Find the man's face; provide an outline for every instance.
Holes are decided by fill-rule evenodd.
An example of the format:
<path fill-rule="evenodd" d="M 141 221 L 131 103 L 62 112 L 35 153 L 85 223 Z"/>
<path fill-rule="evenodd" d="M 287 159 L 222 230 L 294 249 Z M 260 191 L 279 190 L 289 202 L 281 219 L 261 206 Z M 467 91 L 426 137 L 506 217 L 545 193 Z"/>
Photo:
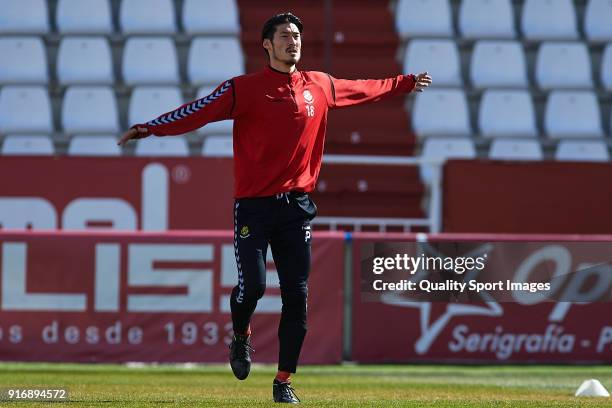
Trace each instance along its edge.
<path fill-rule="evenodd" d="M 273 41 L 266 39 L 263 43 L 264 48 L 267 50 L 271 60 L 275 59 L 287 65 L 294 65 L 298 63 L 301 57 L 301 35 L 296 25 L 292 23 L 286 23 L 277 26 L 273 39 Z"/>

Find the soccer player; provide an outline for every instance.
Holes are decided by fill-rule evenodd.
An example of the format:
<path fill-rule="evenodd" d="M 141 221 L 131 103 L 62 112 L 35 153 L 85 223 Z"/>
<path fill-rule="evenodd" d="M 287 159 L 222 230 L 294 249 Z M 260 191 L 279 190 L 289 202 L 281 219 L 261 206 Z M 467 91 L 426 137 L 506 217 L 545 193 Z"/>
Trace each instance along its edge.
<path fill-rule="evenodd" d="M 273 382 L 273 397 L 275 402 L 298 403 L 289 375 L 296 372 L 298 360 L 307 329 L 307 283 L 311 260 L 311 221 L 318 212 L 308 193 L 314 189 L 321 166 L 328 110 L 377 101 L 383 98 L 422 90 L 432 83 L 428 74 L 404 75 L 382 80 L 339 80 L 324 72 L 299 71 L 295 65 L 300 61 L 303 25 L 299 18 L 289 12 L 271 17 L 262 29 L 262 45 L 268 55 L 269 63 L 262 71 L 232 78 L 224 82 L 210 95 L 186 104 L 143 124 L 136 124 L 120 138 L 119 144 L 151 135 L 160 136 L 184 134 L 215 121 L 233 119 L 234 182 L 234 243 L 239 282 L 233 289 L 230 301 L 234 335 L 230 348 L 230 364 L 236 377 L 242 381 L 249 375 L 251 362 L 251 332 L 250 321 L 258 301 L 264 294 L 266 282 L 265 257 L 270 244 L 279 279 L 282 302 L 282 310 L 278 333 L 280 349 L 277 374 Z"/>

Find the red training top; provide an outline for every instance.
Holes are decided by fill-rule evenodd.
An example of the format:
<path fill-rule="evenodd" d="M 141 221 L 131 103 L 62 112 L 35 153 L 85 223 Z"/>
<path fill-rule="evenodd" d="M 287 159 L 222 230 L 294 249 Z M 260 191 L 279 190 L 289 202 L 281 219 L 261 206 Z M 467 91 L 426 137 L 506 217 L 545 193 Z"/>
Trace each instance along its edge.
<path fill-rule="evenodd" d="M 325 73 L 312 71 L 298 71 L 288 74 L 267 67 L 260 72 L 239 76 L 223 83 L 210 95 L 186 104 L 151 121 L 133 126 L 146 127 L 149 135 L 163 136 L 187 133 L 212 122 L 233 119 L 233 140 L 235 181 L 234 190 L 235 198 L 268 196 L 289 191 L 313 191 L 320 170 L 323 151 L 328 110 L 376 101 L 388 96 L 407 93 L 414 89 L 415 75 L 401 75 L 394 78 L 378 80 L 351 80 L 337 79 Z"/>

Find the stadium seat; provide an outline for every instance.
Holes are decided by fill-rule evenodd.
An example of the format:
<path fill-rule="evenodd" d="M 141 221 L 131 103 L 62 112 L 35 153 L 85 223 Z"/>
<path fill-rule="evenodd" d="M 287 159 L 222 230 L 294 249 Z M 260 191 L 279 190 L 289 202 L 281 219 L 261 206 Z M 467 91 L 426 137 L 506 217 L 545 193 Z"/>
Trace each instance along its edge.
<path fill-rule="evenodd" d="M 326 142 L 326 153 L 334 154 L 412 156 L 415 142 L 413 133 L 409 129 L 409 117 L 403 109 L 404 101 L 400 98 L 392 98 L 373 104 L 368 104 L 351 107 L 350 109 L 339 109 L 330 114 L 328 118 Z"/>
<path fill-rule="evenodd" d="M 103 37 L 64 37 L 61 41 L 58 52 L 57 61 L 57 74 L 59 82 L 63 85 L 86 84 L 112 84 L 114 80 L 113 65 L 110 45 L 107 39 Z"/>
<path fill-rule="evenodd" d="M 59 32 L 63 34 L 111 34 L 113 30 L 111 7 L 109 0 L 58 0 L 56 12 L 56 21 Z"/>
<path fill-rule="evenodd" d="M 138 141 L 135 150 L 135 156 L 168 157 L 182 157 L 190 155 L 187 142 L 183 136 L 177 136 L 161 137 L 151 136 Z"/>
<path fill-rule="evenodd" d="M 38 86 L 6 86 L 0 89 L 0 133 L 51 133 L 53 129 L 50 98 L 46 87 Z"/>
<path fill-rule="evenodd" d="M 418 73 L 427 71 L 434 78 L 433 86 L 463 86 L 460 65 L 459 53 L 456 44 L 451 40 L 445 40 L 415 40 L 411 41 L 406 50 L 404 61 L 404 73 Z"/>
<path fill-rule="evenodd" d="M 526 90 L 488 90 L 484 92 L 480 103 L 478 120 L 480 132 L 484 137 L 536 137 L 538 133 L 536 125 L 536 117 L 533 102 L 530 93 Z"/>
<path fill-rule="evenodd" d="M 472 60 L 470 64 L 470 79 L 474 87 L 479 88 L 489 88 L 493 87 L 508 88 L 525 88 L 528 86 L 527 77 L 527 63 L 523 49 L 520 43 L 516 41 L 478 41 L 474 46 L 474 50 L 472 53 Z"/>
<path fill-rule="evenodd" d="M 202 150 L 202 155 L 212 157 L 233 157 L 233 139 L 231 135 L 210 135 L 205 138 L 203 143 Z"/>
<path fill-rule="evenodd" d="M 554 91 L 549 94 L 545 111 L 545 130 L 549 137 L 554 138 L 585 138 L 602 137 L 603 135 L 600 110 L 596 95 L 592 92 L 588 91 Z"/>
<path fill-rule="evenodd" d="M 593 88 L 592 72 L 589 54 L 586 45 L 580 42 L 546 42 L 541 44 L 537 55 L 536 68 L 536 80 L 540 88 L 544 89 L 561 88 Z"/>
<path fill-rule="evenodd" d="M 584 29 L 589 41 L 612 41 L 612 2 L 609 0 L 589 0 L 586 7 L 584 22 Z"/>
<path fill-rule="evenodd" d="M 173 0 L 122 0 L 119 12 L 119 22 L 121 29 L 124 34 L 172 34 L 177 31 L 174 4 Z"/>
<path fill-rule="evenodd" d="M 471 39 L 493 38 L 498 39 L 507 39 L 516 37 L 514 18 L 511 0 L 462 0 L 459 12 L 459 28 L 463 37 Z"/>
<path fill-rule="evenodd" d="M 42 34 L 49 32 L 49 24 L 47 2 L 46 0 L 0 0 L 0 34 L 13 33 Z"/>
<path fill-rule="evenodd" d="M 321 171 L 313 197 L 319 208 L 325 208 L 324 214 L 328 217 L 416 218 L 423 218 L 424 214 L 421 208 L 424 188 L 419 179 L 417 166 L 396 166 L 380 164 L 337 164 L 324 162 Z"/>
<path fill-rule="evenodd" d="M 233 77 L 244 74 L 244 59 L 241 47 L 237 38 L 217 37 L 200 37 L 193 40 L 189 50 L 187 71 L 189 79 L 192 84 L 208 84 L 217 86 L 220 83 Z"/>
<path fill-rule="evenodd" d="M 212 4 L 198 0 L 184 0 L 182 14 L 183 26 L 186 32 L 190 34 L 225 34 L 238 35 L 240 32 L 240 25 L 238 15 L 238 8 L 235 0 L 217 0 Z"/>
<path fill-rule="evenodd" d="M 396 11 L 396 28 L 398 33 L 403 40 L 410 39 L 416 37 L 452 37 L 453 35 L 451 6 L 449 0 L 421 0 L 417 2 L 410 0 L 399 0 Z"/>
<path fill-rule="evenodd" d="M 566 40 L 578 38 L 576 15 L 575 7 L 572 0 L 525 0 L 522 13 L 522 30 L 526 39 L 533 40 Z"/>
<path fill-rule="evenodd" d="M 468 106 L 464 91 L 460 89 L 431 89 L 426 92 L 417 94 L 413 109 L 413 114 L 412 118 L 413 129 L 419 137 L 436 136 L 466 136 L 471 134 L 471 128 L 469 122 Z"/>
<path fill-rule="evenodd" d="M 421 154 L 422 158 L 426 160 L 438 160 L 443 162 L 451 158 L 459 158 L 470 159 L 476 157 L 476 150 L 472 140 L 468 138 L 430 138 L 425 140 Z M 431 166 L 427 164 L 422 164 L 420 169 L 421 171 L 421 177 L 424 182 L 428 184 L 432 182 L 432 175 Z"/>
<path fill-rule="evenodd" d="M 177 84 L 179 81 L 179 73 L 177 51 L 173 41 L 169 38 L 163 37 L 141 37 L 137 38 L 129 38 L 126 42 L 123 57 L 123 61 L 122 72 L 125 83 L 129 85 L 152 84 Z"/>
<path fill-rule="evenodd" d="M 26 155 L 28 156 L 49 155 L 54 155 L 54 149 L 52 141 L 50 137 L 46 135 L 7 135 L 4 139 L 2 147 L 2 155 Z"/>
<path fill-rule="evenodd" d="M 117 140 L 115 136 L 111 135 L 76 135 L 71 138 L 68 149 L 68 154 L 72 156 L 121 156 L 121 149 L 117 144 Z"/>
<path fill-rule="evenodd" d="M 119 123 L 117 102 L 113 90 L 109 87 L 101 86 L 97 87 L 87 86 L 75 86 L 68 88 L 64 96 L 62 107 L 62 126 L 65 132 L 72 134 L 79 133 L 115 133 L 119 131 Z"/>
<path fill-rule="evenodd" d="M 128 125 L 132 125 L 140 123 L 144 123 L 154 119 L 163 114 L 177 108 L 183 104 L 182 96 L 178 87 L 136 87 L 133 91 L 129 104 L 128 113 Z"/>
<path fill-rule="evenodd" d="M 505 139 L 494 139 L 490 147 L 489 156 L 490 159 L 506 160 L 543 160 L 543 155 L 542 150 L 537 140 L 527 140 Z"/>
<path fill-rule="evenodd" d="M 36 83 L 38 84 L 47 83 L 49 78 L 47 60 L 43 41 L 37 37 L 5 37 L 0 39 L 0 84 L 19 84 L 17 83 L 28 84 Z"/>
<path fill-rule="evenodd" d="M 561 161 L 589 161 L 604 162 L 609 160 L 609 155 L 606 143 L 603 141 L 586 141 L 562 140 L 558 143 L 555 155 L 555 159 Z"/>
<path fill-rule="evenodd" d="M 213 122 L 206 125 L 198 129 L 197 132 L 199 134 L 232 134 L 233 130 L 233 120 L 222 120 L 224 121 Z M 205 86 L 198 89 L 197 98 L 199 99 L 211 94 L 216 88 L 215 86 Z"/>
<path fill-rule="evenodd" d="M 603 54 L 601 65 L 601 81 L 606 91 L 612 91 L 612 43 L 609 43 L 606 47 Z"/>

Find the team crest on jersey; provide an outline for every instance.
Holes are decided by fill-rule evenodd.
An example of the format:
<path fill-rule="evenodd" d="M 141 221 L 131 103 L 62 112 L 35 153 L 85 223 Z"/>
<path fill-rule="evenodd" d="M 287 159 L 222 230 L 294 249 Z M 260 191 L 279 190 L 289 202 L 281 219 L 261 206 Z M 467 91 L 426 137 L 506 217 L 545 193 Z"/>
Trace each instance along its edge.
<path fill-rule="evenodd" d="M 304 90 L 303 95 L 304 99 L 306 103 L 311 104 L 314 102 L 314 97 L 310 91 L 308 90 Z"/>
<path fill-rule="evenodd" d="M 246 225 L 242 227 L 240 231 L 240 238 L 244 238 L 242 239 L 249 237 L 250 233 L 248 226 L 247 227 Z"/>

